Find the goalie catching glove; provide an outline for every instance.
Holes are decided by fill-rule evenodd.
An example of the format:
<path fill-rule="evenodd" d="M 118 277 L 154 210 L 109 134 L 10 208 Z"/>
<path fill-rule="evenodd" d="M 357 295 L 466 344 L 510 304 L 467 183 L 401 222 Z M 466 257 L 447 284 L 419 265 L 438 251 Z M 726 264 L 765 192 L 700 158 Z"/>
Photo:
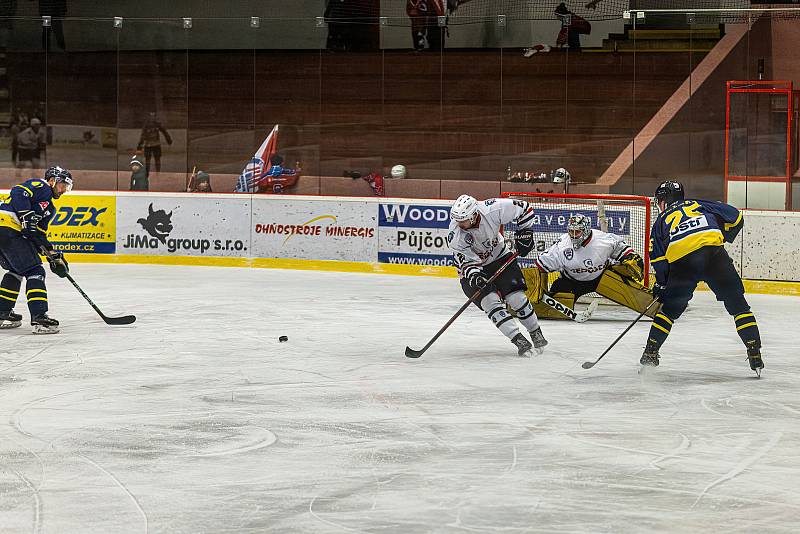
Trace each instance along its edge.
<path fill-rule="evenodd" d="M 527 229 L 516 232 L 515 239 L 515 247 L 518 252 L 520 257 L 525 257 L 531 252 L 534 247 L 535 242 L 534 239 L 534 235 L 532 231 Z"/>
<path fill-rule="evenodd" d="M 621 259 L 619 264 L 613 266 L 612 269 L 625 278 L 633 279 L 638 282 L 641 282 L 643 278 L 644 265 L 643 258 L 634 252 L 630 252 Z"/>

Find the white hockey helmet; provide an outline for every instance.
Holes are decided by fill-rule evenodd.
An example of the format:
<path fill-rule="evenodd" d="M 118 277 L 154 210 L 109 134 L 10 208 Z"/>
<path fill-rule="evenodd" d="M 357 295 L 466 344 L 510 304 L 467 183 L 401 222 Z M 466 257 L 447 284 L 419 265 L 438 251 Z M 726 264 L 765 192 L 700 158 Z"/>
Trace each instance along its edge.
<path fill-rule="evenodd" d="M 394 165 L 391 169 L 390 174 L 392 178 L 398 179 L 402 179 L 406 177 L 406 166 L 400 164 Z"/>
<path fill-rule="evenodd" d="M 478 210 L 478 202 L 474 197 L 467 195 L 460 195 L 451 208 L 450 214 L 453 221 L 460 222 L 468 221 L 472 222 L 476 219 Z"/>
<path fill-rule="evenodd" d="M 570 216 L 568 223 L 568 233 L 574 248 L 580 248 L 591 235 L 592 230 L 591 229 L 592 223 L 590 217 L 580 213 L 577 213 Z"/>
<path fill-rule="evenodd" d="M 553 173 L 553 183 L 564 183 L 570 181 L 570 174 L 564 167 L 556 169 Z"/>

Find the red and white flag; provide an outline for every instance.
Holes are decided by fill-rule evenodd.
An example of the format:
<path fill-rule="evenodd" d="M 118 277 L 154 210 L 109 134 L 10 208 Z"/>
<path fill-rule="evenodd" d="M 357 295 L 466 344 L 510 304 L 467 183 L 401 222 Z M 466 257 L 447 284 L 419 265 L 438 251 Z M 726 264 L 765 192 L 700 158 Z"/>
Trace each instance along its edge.
<path fill-rule="evenodd" d="M 245 167 L 237 180 L 236 192 L 244 192 L 251 193 L 256 192 L 259 182 L 271 167 L 270 159 L 276 152 L 279 126 L 277 123 L 265 139 L 250 161 Z"/>

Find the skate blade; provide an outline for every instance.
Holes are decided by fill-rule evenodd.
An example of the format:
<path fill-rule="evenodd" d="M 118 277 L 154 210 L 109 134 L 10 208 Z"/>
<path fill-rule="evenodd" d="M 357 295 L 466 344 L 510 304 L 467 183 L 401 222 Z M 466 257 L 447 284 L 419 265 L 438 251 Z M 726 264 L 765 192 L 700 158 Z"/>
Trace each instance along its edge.
<path fill-rule="evenodd" d="M 646 375 L 652 372 L 656 369 L 657 366 L 649 365 L 640 365 L 640 367 L 638 373 L 640 375 Z"/>
<path fill-rule="evenodd" d="M 60 331 L 59 327 L 51 327 L 40 325 L 33 325 L 32 333 L 37 335 L 41 335 L 54 334 L 61 332 Z"/>
<path fill-rule="evenodd" d="M 16 328 L 21 326 L 21 321 L 3 321 L 1 322 L 0 323 L 0 329 L 9 329 Z"/>
<path fill-rule="evenodd" d="M 534 356 L 534 354 L 533 350 L 529 350 L 531 349 L 528 350 L 521 353 L 518 353 L 518 356 L 522 358 L 530 358 Z"/>

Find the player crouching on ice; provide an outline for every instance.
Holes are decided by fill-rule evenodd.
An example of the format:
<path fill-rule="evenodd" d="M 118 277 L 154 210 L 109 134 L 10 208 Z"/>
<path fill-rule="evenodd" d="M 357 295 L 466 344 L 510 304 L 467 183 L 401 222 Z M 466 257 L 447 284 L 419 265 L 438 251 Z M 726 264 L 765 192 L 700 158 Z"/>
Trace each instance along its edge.
<path fill-rule="evenodd" d="M 638 312 L 643 312 L 652 301 L 652 293 L 642 284 L 644 265 L 643 259 L 618 235 L 592 228 L 591 217 L 577 212 L 568 218 L 568 232 L 562 235 L 559 240 L 535 260 L 535 267 L 523 270 L 528 287 L 528 296 L 535 305 L 540 317 L 562 318 L 557 301 L 571 309 L 581 296 L 594 292 Z M 554 272 L 560 274 L 545 295 L 548 274 Z M 594 300 L 585 314 L 591 316 L 599 301 Z M 657 312 L 657 308 L 647 313 L 652 317 Z"/>
<path fill-rule="evenodd" d="M 508 199 L 490 199 L 480 202 L 468 195 L 461 195 L 451 207 L 451 221 L 447 239 L 450 247 L 453 251 L 455 264 L 459 273 L 461 286 L 466 296 L 471 297 L 476 291 L 481 290 L 477 306 L 484 311 L 497 328 L 517 346 L 519 356 L 531 357 L 533 348 L 540 355 L 547 344 L 539 326 L 538 319 L 525 293 L 527 286 L 519 265 L 515 260 L 503 270 L 491 285 L 487 285 L 487 280 L 505 264 L 512 251 L 500 229 L 502 225 L 515 222 L 521 230 L 517 232 L 517 251 L 522 246 L 521 255 L 528 254 L 531 248 L 525 249 L 524 239 L 533 246 L 532 233 L 528 229 L 533 223 L 534 217 L 533 210 L 527 202 Z M 520 332 L 514 318 L 506 309 L 507 304 L 530 334 L 534 345 Z"/>
<path fill-rule="evenodd" d="M 645 349 L 640 361 L 643 366 L 657 366 L 659 362 L 659 350 L 669 334 L 673 323 L 681 316 L 700 281 L 704 281 L 733 317 L 738 335 L 746 347 L 750 368 L 760 376 L 760 371 L 764 366 L 761 356 L 761 340 L 756 320 L 744 296 L 743 283 L 723 245 L 724 242 L 733 242 L 743 226 L 743 218 L 739 210 L 732 206 L 717 201 L 685 200 L 683 184 L 668 180 L 657 187 L 655 195 L 660 212 L 654 224 L 651 236 L 651 261 L 656 273 L 656 283 L 652 292 L 664 304 L 653 320 Z"/>
<path fill-rule="evenodd" d="M 45 273 L 39 253 L 47 256 L 53 273 L 63 278 L 68 271 L 68 265 L 61 252 L 55 251 L 49 242 L 46 233 L 48 225 L 56 210 L 52 201 L 72 189 L 73 180 L 69 171 L 58 166 L 47 169 L 43 180 L 31 179 L 12 188 L 9 196 L 0 206 L 0 266 L 7 271 L 0 283 L 0 328 L 15 328 L 21 325 L 22 316 L 12 311 L 20 291 L 22 279 L 26 278 L 26 294 L 34 334 L 50 334 L 59 332 L 59 322 L 47 315 L 48 303 L 45 281 Z"/>

